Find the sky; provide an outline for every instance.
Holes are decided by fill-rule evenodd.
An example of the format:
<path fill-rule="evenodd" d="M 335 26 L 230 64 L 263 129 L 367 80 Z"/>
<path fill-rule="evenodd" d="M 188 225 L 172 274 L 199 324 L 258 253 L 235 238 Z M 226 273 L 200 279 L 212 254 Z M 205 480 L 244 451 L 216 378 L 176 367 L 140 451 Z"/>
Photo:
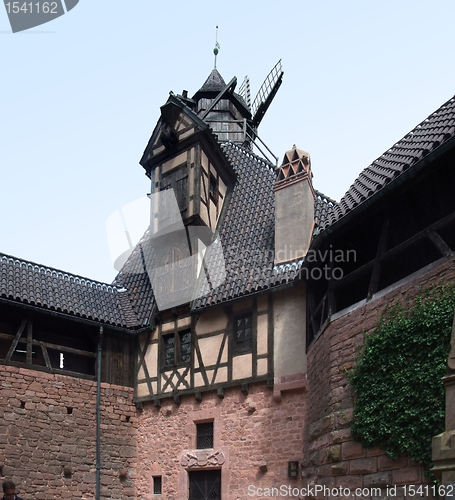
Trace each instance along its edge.
<path fill-rule="evenodd" d="M 180 2 L 81 0 L 71 11 L 51 22 L 13 35 L 5 9 L 0 4 L 0 252 L 110 284 L 116 274 L 109 250 L 105 223 L 116 210 L 150 193 L 150 184 L 139 161 L 170 92 L 181 93 L 185 88 L 191 97 L 202 85 L 213 68 L 216 25 L 220 47 L 216 66 L 226 82 L 236 75 L 239 86 L 248 74 L 253 98 L 273 65 L 282 58 L 284 76 L 282 85 L 259 127 L 259 135 L 279 159 L 294 145 L 311 154 L 314 187 L 338 201 L 362 170 L 455 94 L 454 31 L 454 0 L 365 2 L 356 0 L 315 2 L 306 0 L 273 2 L 246 1 L 215 2 L 204 1 Z"/>

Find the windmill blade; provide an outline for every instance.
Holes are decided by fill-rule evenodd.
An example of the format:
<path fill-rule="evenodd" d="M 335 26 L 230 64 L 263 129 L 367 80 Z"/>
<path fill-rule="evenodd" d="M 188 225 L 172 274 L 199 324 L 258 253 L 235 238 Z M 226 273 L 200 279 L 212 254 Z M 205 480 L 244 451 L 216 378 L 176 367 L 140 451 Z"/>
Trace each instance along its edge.
<path fill-rule="evenodd" d="M 239 90 L 239 94 L 244 100 L 247 105 L 248 109 L 251 110 L 251 98 L 250 85 L 250 81 L 248 75 L 246 75 L 243 82 L 240 87 Z"/>
<path fill-rule="evenodd" d="M 276 94 L 282 82 L 283 73 L 281 62 L 281 58 L 270 72 L 264 81 L 257 94 L 252 105 L 253 124 L 256 128 L 261 121 Z"/>

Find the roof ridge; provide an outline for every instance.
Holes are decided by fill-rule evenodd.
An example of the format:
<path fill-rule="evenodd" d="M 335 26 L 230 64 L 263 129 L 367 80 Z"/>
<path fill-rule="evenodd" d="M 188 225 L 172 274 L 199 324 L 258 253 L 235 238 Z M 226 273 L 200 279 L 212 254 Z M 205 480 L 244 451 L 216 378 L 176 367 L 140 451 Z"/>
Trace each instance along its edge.
<path fill-rule="evenodd" d="M 223 150 L 226 146 L 230 146 L 237 149 L 246 154 L 251 156 L 252 157 L 257 161 L 264 164 L 273 172 L 275 172 L 276 168 L 272 163 L 265 159 L 259 156 L 247 148 L 239 144 L 234 143 L 230 141 L 226 141 L 228 142 L 221 143 L 220 145 Z"/>
<path fill-rule="evenodd" d="M 339 202 L 326 195 L 320 191 L 316 189 L 314 189 L 315 194 L 328 202 L 330 202 L 338 206 Z"/>

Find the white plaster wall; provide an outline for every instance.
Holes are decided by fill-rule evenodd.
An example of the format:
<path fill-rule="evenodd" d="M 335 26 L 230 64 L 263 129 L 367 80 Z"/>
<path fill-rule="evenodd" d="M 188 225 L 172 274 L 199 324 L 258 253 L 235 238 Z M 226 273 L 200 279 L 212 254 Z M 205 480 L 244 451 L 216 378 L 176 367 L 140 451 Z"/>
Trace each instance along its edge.
<path fill-rule="evenodd" d="M 305 331 L 306 333 L 306 320 L 305 305 L 306 299 L 304 285 L 300 284 L 299 286 L 286 289 L 274 294 L 273 297 L 274 347 L 274 377 L 280 377 L 300 373 L 305 373 L 307 369 Z"/>

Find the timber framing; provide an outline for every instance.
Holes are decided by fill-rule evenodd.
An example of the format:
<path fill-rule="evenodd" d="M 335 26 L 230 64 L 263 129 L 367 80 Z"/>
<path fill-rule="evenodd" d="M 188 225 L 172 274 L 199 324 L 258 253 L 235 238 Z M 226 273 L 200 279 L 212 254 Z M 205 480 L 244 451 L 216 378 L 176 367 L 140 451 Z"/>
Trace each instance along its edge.
<path fill-rule="evenodd" d="M 307 347 L 322 332 L 334 314 L 364 299 L 368 302 L 380 291 L 435 262 L 452 258 L 455 251 L 455 201 L 451 190 L 455 183 L 455 174 L 452 167 L 455 155 L 452 151 L 446 151 L 431 168 L 417 178 L 412 178 L 397 188 L 378 199 L 378 203 L 369 205 L 358 218 L 358 222 L 337 232 L 332 228 L 331 237 L 312 247 L 325 252 L 332 246 L 345 253 L 355 248 L 356 256 L 355 262 L 330 262 L 330 266 L 335 266 L 339 269 L 338 278 L 329 272 L 329 279 L 308 279 Z M 303 271 L 318 277 L 324 262 L 307 264 Z M 421 201 L 426 199 L 437 200 L 429 207 Z"/>
<path fill-rule="evenodd" d="M 135 372 L 135 390 L 134 397 L 136 403 L 173 397 L 174 399 L 186 394 L 202 394 L 209 391 L 216 391 L 220 398 L 224 398 L 224 389 L 242 384 L 246 388 L 250 384 L 273 380 L 273 323 L 272 297 L 268 296 L 259 308 L 257 298 L 245 300 L 214 311 L 210 309 L 209 315 L 219 318 L 210 328 L 210 318 L 204 320 L 204 327 L 197 327 L 204 313 L 198 312 L 179 316 L 169 317 L 154 329 L 139 337 L 137 346 L 138 354 Z M 191 355 L 190 362 L 178 363 L 179 355 L 175 353 L 176 363 L 171 366 L 165 364 L 165 347 L 164 338 L 174 334 L 174 349 L 179 350 L 179 333 L 191 331 Z M 236 348 L 235 319 L 249 314 L 252 319 L 252 331 L 251 346 L 240 351 Z M 262 318 L 262 330 L 259 334 L 258 317 Z M 261 352 L 258 351 L 258 335 L 261 335 Z M 258 369 L 261 362 L 268 368 Z"/>
<path fill-rule="evenodd" d="M 23 307 L 17 304 L 7 304 L 3 301 L 0 305 L 0 363 L 70 376 L 95 380 L 95 367 L 98 338 L 101 324 L 93 322 L 88 322 L 49 311 Z M 127 386 L 133 386 L 133 371 L 130 367 L 133 356 L 133 335 L 125 330 L 110 328 L 104 325 L 102 364 L 102 381 Z"/>

